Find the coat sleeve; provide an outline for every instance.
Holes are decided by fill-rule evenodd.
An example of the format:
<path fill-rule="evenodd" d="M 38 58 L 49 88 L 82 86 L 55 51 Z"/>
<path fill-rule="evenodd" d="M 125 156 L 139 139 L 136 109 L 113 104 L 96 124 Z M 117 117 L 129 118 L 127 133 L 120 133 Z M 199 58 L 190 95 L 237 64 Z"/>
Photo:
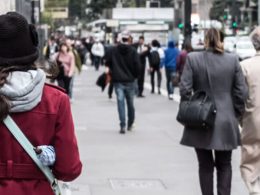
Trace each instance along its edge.
<path fill-rule="evenodd" d="M 56 130 L 56 134 L 53 142 L 54 142 L 53 146 L 54 146 L 56 154 L 56 161 L 53 168 L 53 172 L 57 179 L 64 181 L 71 181 L 77 178 L 80 174 L 82 169 L 82 165 L 79 156 L 79 152 L 76 139 L 70 105 L 68 97 L 65 94 L 61 96 L 61 101 L 59 106 L 59 110 L 57 114 Z"/>
<path fill-rule="evenodd" d="M 184 68 L 183 73 L 181 77 L 180 86 L 180 94 L 182 99 L 186 99 L 192 94 L 193 86 L 193 72 L 191 66 L 191 60 L 189 55 L 188 54 L 187 59 Z"/>
<path fill-rule="evenodd" d="M 176 62 L 176 72 L 179 73 L 180 73 L 181 59 L 182 55 L 180 55 L 182 54 L 178 55 Z"/>
<path fill-rule="evenodd" d="M 235 71 L 234 80 L 233 93 L 233 97 L 234 107 L 237 118 L 243 117 L 242 116 L 245 110 L 245 103 L 248 96 L 248 88 L 246 84 L 245 78 L 243 74 L 242 69 L 237 58 L 236 57 L 235 64 Z"/>
<path fill-rule="evenodd" d="M 110 70 L 112 66 L 112 54 L 113 48 L 108 48 L 106 52 L 105 53 L 104 60 L 105 58 L 105 64 Z"/>

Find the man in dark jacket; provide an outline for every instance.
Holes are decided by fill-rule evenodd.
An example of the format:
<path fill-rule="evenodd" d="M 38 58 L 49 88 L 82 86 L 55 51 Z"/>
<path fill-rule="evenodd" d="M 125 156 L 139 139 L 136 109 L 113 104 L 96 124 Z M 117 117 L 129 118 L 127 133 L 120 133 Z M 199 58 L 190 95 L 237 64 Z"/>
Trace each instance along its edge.
<path fill-rule="evenodd" d="M 134 99 L 135 91 L 135 80 L 138 78 L 139 72 L 140 63 L 138 55 L 135 49 L 131 46 L 130 46 L 128 42 L 130 37 L 130 32 L 123 32 L 121 35 L 121 39 L 119 44 L 111 49 L 109 52 L 112 52 L 106 56 L 106 63 L 110 70 L 116 93 L 117 97 L 118 110 L 120 122 L 120 133 L 124 135 L 126 127 L 125 106 L 125 99 L 127 103 L 128 117 L 127 130 L 131 131 L 133 128 L 135 117 Z"/>
<path fill-rule="evenodd" d="M 59 47 L 58 49 L 58 45 L 54 37 L 52 35 L 48 41 L 46 48 L 45 54 L 43 55 L 45 55 L 45 59 L 49 60 L 57 51 L 58 53 Z"/>
<path fill-rule="evenodd" d="M 139 41 L 138 43 L 135 47 L 137 48 L 137 51 L 139 55 L 140 61 L 140 74 L 138 78 L 138 97 L 144 97 L 143 93 L 144 87 L 145 74 L 146 66 L 146 59 L 150 53 L 149 48 L 144 42 L 144 37 L 142 36 L 139 37 Z"/>

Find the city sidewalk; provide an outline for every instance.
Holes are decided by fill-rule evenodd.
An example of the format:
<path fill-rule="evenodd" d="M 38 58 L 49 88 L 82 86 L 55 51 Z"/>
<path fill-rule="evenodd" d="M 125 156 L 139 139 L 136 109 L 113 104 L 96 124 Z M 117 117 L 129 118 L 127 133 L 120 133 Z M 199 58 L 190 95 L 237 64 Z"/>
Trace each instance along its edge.
<path fill-rule="evenodd" d="M 146 97 L 142 99 L 135 99 L 136 107 L 136 127 L 133 132 L 129 132 L 123 136 L 119 134 L 119 125 L 115 95 L 112 100 L 108 100 L 107 90 L 103 93 L 95 84 L 97 78 L 103 71 L 96 72 L 92 67 L 87 70 L 84 70 L 81 75 L 76 77 L 74 85 L 74 100 L 72 106 L 76 130 L 80 149 L 81 159 L 84 165 L 81 177 L 71 184 L 72 195 L 183 195 L 200 195 L 200 191 L 198 177 L 198 168 L 195 153 L 192 148 L 181 146 L 179 143 L 182 133 L 182 126 L 175 121 L 178 103 L 169 100 L 165 97 L 157 95 L 150 95 L 150 91 L 146 91 Z M 237 150 L 233 157 L 233 180 L 232 195 L 245 195 L 247 192 L 241 179 L 239 170 L 240 150 Z"/>

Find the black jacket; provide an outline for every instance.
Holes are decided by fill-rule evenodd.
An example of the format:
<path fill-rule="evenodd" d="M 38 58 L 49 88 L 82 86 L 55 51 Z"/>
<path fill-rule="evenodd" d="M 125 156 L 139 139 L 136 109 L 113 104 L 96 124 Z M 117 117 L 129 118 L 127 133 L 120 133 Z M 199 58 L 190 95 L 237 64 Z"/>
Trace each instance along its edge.
<path fill-rule="evenodd" d="M 124 83 L 133 82 L 137 77 L 138 79 L 140 63 L 139 57 L 136 51 L 133 47 L 129 45 L 119 44 L 120 45 L 110 48 L 106 55 L 105 60 L 106 58 L 106 64 L 110 69 L 113 82 L 119 82 Z"/>
<path fill-rule="evenodd" d="M 146 45 L 143 46 L 148 48 L 147 49 L 147 50 L 143 52 L 138 54 L 140 59 L 141 64 L 145 66 L 146 64 L 146 58 L 149 56 L 150 52 L 150 48 L 151 50 L 150 46 Z M 136 50 L 137 52 L 139 47 L 140 47 L 139 43 L 135 43 L 132 45 Z"/>

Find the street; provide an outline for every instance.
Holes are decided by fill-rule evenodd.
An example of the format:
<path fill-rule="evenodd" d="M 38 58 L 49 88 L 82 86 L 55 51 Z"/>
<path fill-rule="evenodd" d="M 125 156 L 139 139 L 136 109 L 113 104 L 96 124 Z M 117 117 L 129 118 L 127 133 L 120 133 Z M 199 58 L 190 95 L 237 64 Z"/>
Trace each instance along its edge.
<path fill-rule="evenodd" d="M 93 67 L 88 67 L 88 69 L 83 71 L 80 76 L 76 77 L 74 83 L 74 100 L 72 106 L 73 114 L 82 162 L 84 167 L 81 177 L 71 184 L 71 190 L 73 195 L 179 195 L 201 195 L 200 190 L 198 176 L 198 167 L 195 153 L 192 148 L 181 146 L 179 143 L 182 133 L 182 126 L 175 121 L 178 105 L 177 101 L 169 101 L 167 97 L 162 96 L 155 94 L 151 96 L 150 91 L 146 90 L 145 93 L 146 97 L 141 99 L 135 99 L 136 111 L 136 126 L 133 132 L 128 132 L 124 135 L 119 135 L 119 123 L 116 102 L 114 93 L 112 100 L 108 100 L 107 89 L 102 93 L 100 88 L 95 85 L 96 79 L 103 71 L 95 72 Z M 240 176 L 239 166 L 240 158 L 240 149 L 234 152 L 233 159 L 233 174 L 232 195 L 245 195 L 247 192 Z M 146 87 L 149 87 L 148 75 Z M 165 87 L 164 81 L 162 86 Z"/>

